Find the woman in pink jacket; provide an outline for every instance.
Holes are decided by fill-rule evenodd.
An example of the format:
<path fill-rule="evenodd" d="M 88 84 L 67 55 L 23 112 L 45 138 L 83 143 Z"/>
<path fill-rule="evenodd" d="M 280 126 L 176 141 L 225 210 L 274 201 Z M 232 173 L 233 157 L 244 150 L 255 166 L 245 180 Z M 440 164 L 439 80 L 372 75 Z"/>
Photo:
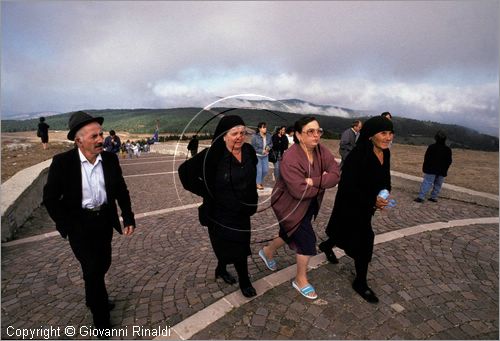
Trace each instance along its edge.
<path fill-rule="evenodd" d="M 312 225 L 312 219 L 317 216 L 326 189 L 336 186 L 340 177 L 339 167 L 332 154 L 327 148 L 319 144 L 323 131 L 320 127 L 319 122 L 313 117 L 307 116 L 298 120 L 295 124 L 294 144 L 284 153 L 280 169 L 280 177 L 272 192 L 271 203 L 273 210 L 279 221 L 279 237 L 275 238 L 272 242 L 259 251 L 259 255 L 271 271 L 277 270 L 276 262 L 273 258 L 275 251 L 286 243 L 296 252 L 297 272 L 296 276 L 291 285 L 304 296 L 310 299 L 318 298 L 315 289 L 308 281 L 306 273 L 309 260 L 311 256 L 316 255 L 316 238 Z"/>

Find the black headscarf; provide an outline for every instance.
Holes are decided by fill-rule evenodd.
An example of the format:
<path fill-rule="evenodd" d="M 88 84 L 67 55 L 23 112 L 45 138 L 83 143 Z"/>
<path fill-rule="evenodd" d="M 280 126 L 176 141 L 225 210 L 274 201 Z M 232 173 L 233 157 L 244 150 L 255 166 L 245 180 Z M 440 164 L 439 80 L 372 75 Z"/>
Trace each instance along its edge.
<path fill-rule="evenodd" d="M 212 140 L 212 144 L 208 151 L 207 160 L 209 159 L 214 162 L 216 162 L 222 157 L 224 152 L 225 144 L 223 137 L 232 128 L 240 125 L 245 126 L 243 119 L 239 116 L 235 115 L 229 115 L 221 118 L 215 130 L 213 139 Z"/>
<path fill-rule="evenodd" d="M 216 144 L 219 141 L 223 141 L 222 137 L 232 128 L 236 126 L 241 126 L 239 125 L 245 126 L 245 124 L 241 117 L 237 115 L 229 115 L 221 118 L 215 130 L 214 137 L 212 141 L 212 145 L 215 141 Z"/>
<path fill-rule="evenodd" d="M 215 172 L 218 163 L 224 156 L 226 145 L 223 137 L 231 128 L 242 125 L 244 126 L 245 124 L 243 120 L 240 116 L 234 115 L 229 115 L 221 118 L 215 130 L 214 135 L 211 146 L 208 148 L 205 161 L 205 167 L 206 177 L 209 184 L 212 185 L 215 178 Z"/>
<path fill-rule="evenodd" d="M 369 138 L 380 132 L 385 131 L 390 131 L 394 132 L 393 125 L 392 121 L 384 117 L 380 116 L 376 116 L 369 119 L 364 123 L 360 132 L 360 135 L 356 143 L 356 146 L 365 147 L 374 147 L 369 139 Z"/>

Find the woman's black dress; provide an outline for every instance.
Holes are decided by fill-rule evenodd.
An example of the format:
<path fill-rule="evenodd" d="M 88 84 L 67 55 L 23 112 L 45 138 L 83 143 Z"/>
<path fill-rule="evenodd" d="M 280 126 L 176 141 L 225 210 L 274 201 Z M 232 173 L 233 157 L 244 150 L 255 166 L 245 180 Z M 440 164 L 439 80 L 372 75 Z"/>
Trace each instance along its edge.
<path fill-rule="evenodd" d="M 40 132 L 41 136 L 40 136 L 42 144 L 43 143 L 48 143 L 49 138 L 48 133 L 49 125 L 44 122 L 42 122 L 38 124 L 38 129 Z"/>
<path fill-rule="evenodd" d="M 213 189 L 212 197 L 204 201 L 208 218 L 208 231 L 213 248 L 218 260 L 228 264 L 233 263 L 238 260 L 244 259 L 251 254 L 250 245 L 250 217 L 256 210 L 257 201 L 256 182 L 256 167 L 254 158 L 249 154 L 254 150 L 246 147 L 242 149 L 242 159 L 240 163 L 227 149 L 224 149 L 224 155 L 217 164 Z"/>
<path fill-rule="evenodd" d="M 336 246 L 344 250 L 348 256 L 361 261 L 370 262 L 372 256 L 374 240 L 374 233 L 372 229 L 371 220 L 375 210 L 376 197 L 380 190 L 385 189 L 391 190 L 390 165 L 390 149 L 384 150 L 384 161 L 381 165 L 373 150 L 371 142 L 364 148 L 356 147 L 347 157 L 344 163 L 332 214 L 326 230 L 327 235 L 332 239 Z"/>

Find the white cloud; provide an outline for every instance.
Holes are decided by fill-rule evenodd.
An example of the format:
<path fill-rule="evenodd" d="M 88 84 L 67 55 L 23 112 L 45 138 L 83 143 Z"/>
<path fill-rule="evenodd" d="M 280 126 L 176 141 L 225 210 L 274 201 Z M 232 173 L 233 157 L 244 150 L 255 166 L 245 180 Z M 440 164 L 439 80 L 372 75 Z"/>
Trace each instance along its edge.
<path fill-rule="evenodd" d="M 157 81 L 152 87 L 154 94 L 163 98 L 178 97 L 186 102 L 198 97 L 206 97 L 227 96 L 240 93 L 257 93 L 276 98 L 298 98 L 321 104 L 328 104 L 366 110 L 396 104 L 402 107 L 410 107 L 431 114 L 439 112 L 460 113 L 472 111 L 481 111 L 495 109 L 498 105 L 498 83 L 490 83 L 462 86 L 456 86 L 425 83 L 412 84 L 399 82 L 382 84 L 362 79 L 304 79 L 298 75 L 286 73 L 273 76 L 262 74 L 239 75 L 231 77 L 225 74 L 223 78 L 207 76 L 201 76 L 194 79 L 184 79 Z M 203 79 L 203 83 L 197 83 L 195 79 Z"/>
<path fill-rule="evenodd" d="M 297 98 L 320 104 L 329 104 L 363 110 L 393 110 L 409 117 L 462 122 L 478 125 L 498 124 L 498 53 L 499 3 L 495 1 L 418 1 L 244 2 L 97 1 L 20 2 L 1 2 L 2 48 L 2 112 L 61 111 L 96 108 L 203 106 L 217 98 L 240 93 L 255 93 L 277 98 Z"/>

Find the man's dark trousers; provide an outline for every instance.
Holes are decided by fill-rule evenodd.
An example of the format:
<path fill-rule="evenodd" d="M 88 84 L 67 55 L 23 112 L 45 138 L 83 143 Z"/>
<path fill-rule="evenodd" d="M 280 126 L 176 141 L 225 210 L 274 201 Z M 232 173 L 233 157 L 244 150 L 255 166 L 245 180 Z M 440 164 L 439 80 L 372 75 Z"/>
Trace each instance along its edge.
<path fill-rule="evenodd" d="M 108 296 L 105 284 L 105 275 L 109 269 L 111 264 L 111 243 L 113 232 L 110 222 L 108 211 L 104 209 L 98 212 L 90 212 L 84 210 L 82 222 L 70 232 L 68 236 L 71 247 L 76 257 L 81 265 L 85 285 L 86 303 L 93 315 L 95 328 L 110 328 L 109 320 L 110 318 L 108 307 Z"/>

